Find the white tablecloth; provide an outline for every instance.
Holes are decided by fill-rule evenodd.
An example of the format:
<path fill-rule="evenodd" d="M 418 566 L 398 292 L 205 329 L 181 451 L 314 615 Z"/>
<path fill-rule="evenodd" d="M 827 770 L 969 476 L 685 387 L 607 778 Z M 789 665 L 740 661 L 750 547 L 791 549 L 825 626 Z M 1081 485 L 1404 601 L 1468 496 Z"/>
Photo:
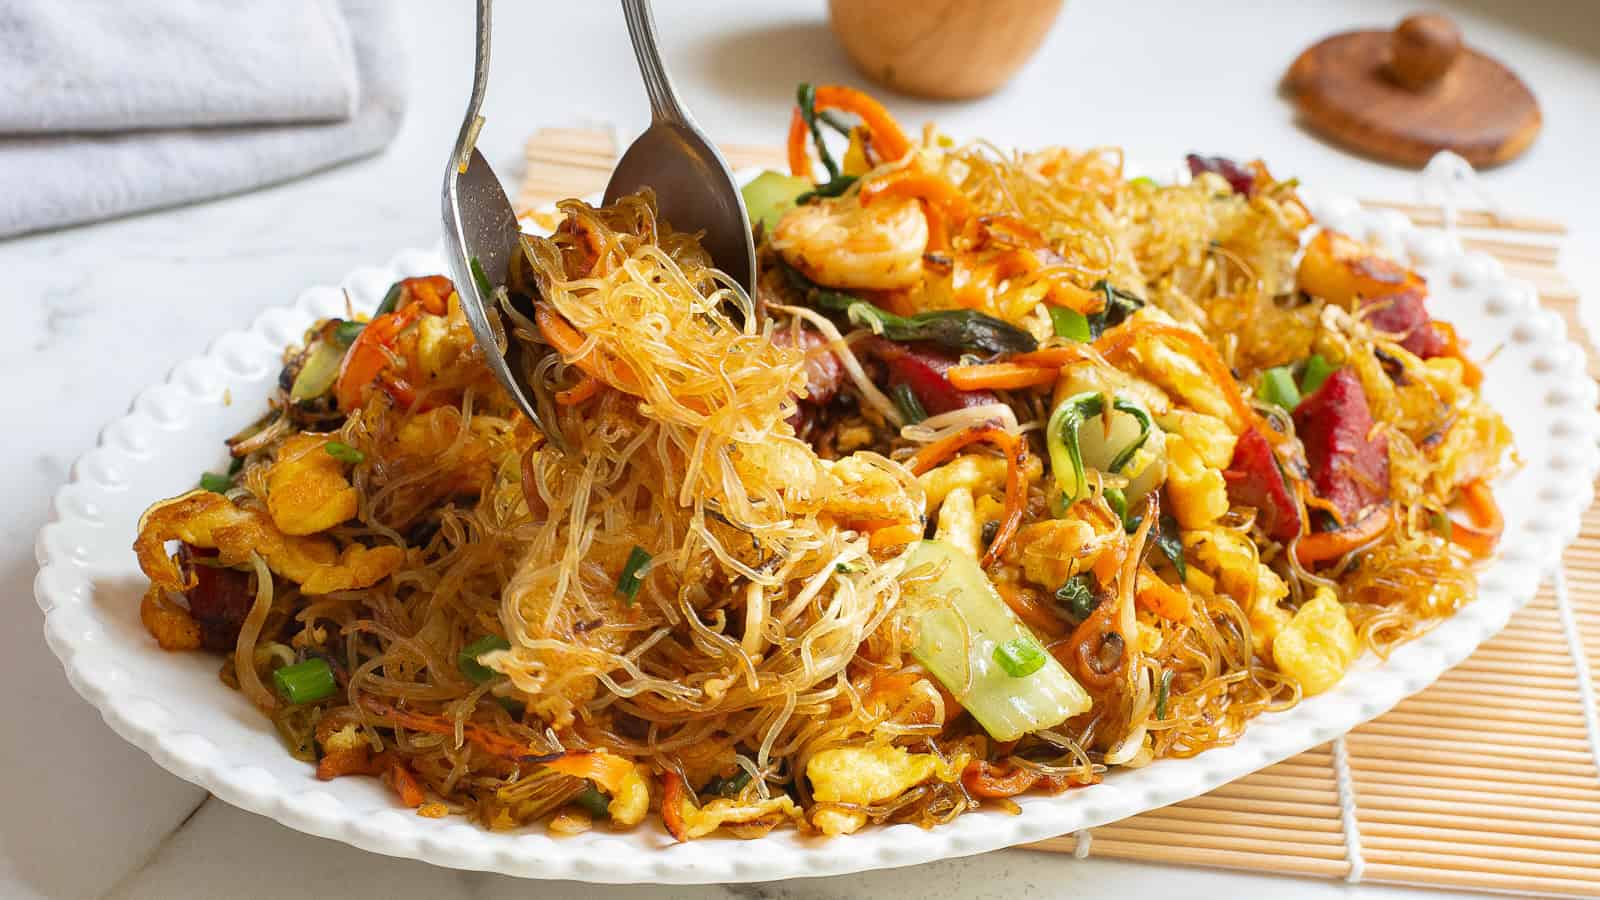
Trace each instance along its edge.
<path fill-rule="evenodd" d="M 596 896 L 596 889 L 573 885 L 545 886 L 391 860 L 297 833 L 213 800 L 169 775 L 115 737 L 71 690 L 40 638 L 40 616 L 31 602 L 32 540 L 69 465 L 138 391 L 220 334 L 313 284 L 334 282 L 355 265 L 385 260 L 398 248 L 438 241 L 438 185 L 470 78 L 471 4 L 409 0 L 414 101 L 400 136 L 385 155 L 301 181 L 200 206 L 0 243 L 9 326 L 0 333 L 0 401 L 10 432 L 0 446 L 0 585 L 14 612 L 2 639 L 6 689 L 0 692 L 0 896 L 162 898 L 326 896 L 453 897 Z M 1134 158 L 1166 161 L 1191 150 L 1265 156 L 1276 171 L 1364 196 L 1409 197 L 1414 174 L 1350 157 L 1299 130 L 1276 90 L 1277 78 L 1300 48 L 1327 33 L 1361 24 L 1388 25 L 1410 9 L 1406 2 L 1199 4 L 1176 0 L 1073 0 L 1041 53 L 1006 92 L 981 102 L 949 107 L 888 98 L 906 123 L 936 118 L 954 135 L 985 135 L 1001 143 L 1123 144 Z M 1516 65 L 1544 102 L 1546 131 L 1525 159 L 1486 176 L 1489 188 L 1509 210 L 1561 219 L 1594 234 L 1600 227 L 1591 162 L 1600 134 L 1593 106 L 1600 84 L 1600 18 L 1589 4 L 1534 0 L 1512 4 L 1446 0 L 1469 38 Z M 796 81 L 859 80 L 826 32 L 822 0 L 737 4 L 672 0 L 656 4 L 668 61 L 700 122 L 720 141 L 779 142 Z M 537 126 L 644 122 L 645 107 L 617 9 L 602 3 L 500 3 L 495 69 L 480 146 L 508 178 L 516 173 L 522 139 Z M 1337 883 L 1006 851 L 917 869 L 728 891 L 735 896 L 1104 897 L 1344 896 L 1349 889 Z M 684 888 L 601 889 L 606 897 L 686 896 Z M 1599 249 L 1585 236 L 1566 255 L 1586 266 Z M 1363 887 L 1363 897 L 1411 893 Z"/>

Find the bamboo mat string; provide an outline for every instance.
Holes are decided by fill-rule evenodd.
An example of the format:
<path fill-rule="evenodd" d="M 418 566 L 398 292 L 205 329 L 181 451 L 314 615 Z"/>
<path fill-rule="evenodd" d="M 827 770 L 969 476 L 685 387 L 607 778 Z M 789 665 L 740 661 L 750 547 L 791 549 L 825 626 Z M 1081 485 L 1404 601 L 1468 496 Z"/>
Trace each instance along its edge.
<path fill-rule="evenodd" d="M 1577 688 L 1581 703 L 1584 723 L 1591 752 L 1595 760 L 1597 780 L 1600 780 L 1600 713 L 1597 709 L 1597 699 L 1585 648 L 1578 626 L 1567 584 L 1565 566 L 1557 565 L 1554 572 L 1554 591 L 1557 609 L 1565 639 L 1576 669 Z"/>
<path fill-rule="evenodd" d="M 1349 867 L 1345 881 L 1354 884 L 1361 882 L 1365 867 L 1357 809 L 1356 794 L 1348 752 L 1345 739 L 1341 736 L 1332 743 L 1332 763 L 1335 775 L 1346 854 Z"/>

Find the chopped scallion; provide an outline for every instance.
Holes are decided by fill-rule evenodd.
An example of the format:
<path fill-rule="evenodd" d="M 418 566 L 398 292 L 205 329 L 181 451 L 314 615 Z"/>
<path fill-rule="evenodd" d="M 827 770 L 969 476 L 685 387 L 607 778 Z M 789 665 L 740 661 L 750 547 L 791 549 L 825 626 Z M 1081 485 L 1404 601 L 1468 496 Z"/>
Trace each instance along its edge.
<path fill-rule="evenodd" d="M 1092 335 L 1089 320 L 1084 314 L 1066 307 L 1049 306 L 1048 310 L 1055 334 L 1060 337 L 1076 342 L 1085 343 L 1092 339 Z"/>
<path fill-rule="evenodd" d="M 700 793 L 718 796 L 730 797 L 737 796 L 751 780 L 751 774 L 741 766 L 734 774 L 726 777 L 714 776 Z"/>
<path fill-rule="evenodd" d="M 481 299 L 486 303 L 490 302 L 494 295 L 494 290 L 479 259 L 475 256 L 469 258 L 469 266 L 475 284 L 478 290 Z"/>
<path fill-rule="evenodd" d="M 642 582 L 641 570 L 649 564 L 652 558 L 648 552 L 636 545 L 632 549 L 617 583 L 617 593 L 623 597 L 626 605 L 633 606 Z"/>
<path fill-rule="evenodd" d="M 1044 666 L 1046 659 L 1045 651 L 1033 640 L 1023 637 L 1008 640 L 995 646 L 993 655 L 997 663 L 1014 679 L 1029 676 Z"/>
<path fill-rule="evenodd" d="M 320 701 L 334 695 L 337 689 L 337 682 L 327 661 L 319 657 L 313 657 L 300 662 L 278 668 L 272 674 L 279 695 L 292 706 Z"/>
<path fill-rule="evenodd" d="M 1158 183 L 1152 178 L 1148 176 L 1140 176 L 1129 181 L 1129 186 L 1138 186 L 1159 187 Z"/>
<path fill-rule="evenodd" d="M 366 460 L 363 452 L 342 442 L 336 441 L 330 441 L 323 446 L 327 453 L 338 461 L 351 464 L 358 464 Z"/>
<path fill-rule="evenodd" d="M 203 490 L 221 494 L 231 490 L 234 485 L 234 480 L 230 476 L 206 472 L 200 476 L 199 485 Z"/>
<path fill-rule="evenodd" d="M 1291 412 L 1297 407 L 1301 399 L 1300 389 L 1296 386 L 1290 367 L 1281 366 L 1268 369 L 1262 372 L 1261 381 L 1261 396 L 1263 400 Z"/>
<path fill-rule="evenodd" d="M 497 673 L 479 662 L 479 657 L 490 652 L 510 650 L 510 645 L 507 640 L 497 635 L 490 634 L 482 637 L 464 646 L 458 654 L 458 667 L 465 676 L 476 683 L 483 683 L 495 677 Z"/>
<path fill-rule="evenodd" d="M 1302 397 L 1307 396 L 1315 392 L 1338 367 L 1319 354 L 1315 354 L 1305 360 L 1299 388 Z"/>
<path fill-rule="evenodd" d="M 1163 670 L 1160 680 L 1154 714 L 1156 720 L 1163 720 L 1167 718 L 1170 689 L 1172 678 L 1174 673 L 1170 670 Z"/>
<path fill-rule="evenodd" d="M 346 320 L 339 323 L 333 330 L 332 335 L 335 344 L 341 348 L 347 348 L 353 344 L 356 339 L 366 327 L 366 323 L 350 320 Z"/>

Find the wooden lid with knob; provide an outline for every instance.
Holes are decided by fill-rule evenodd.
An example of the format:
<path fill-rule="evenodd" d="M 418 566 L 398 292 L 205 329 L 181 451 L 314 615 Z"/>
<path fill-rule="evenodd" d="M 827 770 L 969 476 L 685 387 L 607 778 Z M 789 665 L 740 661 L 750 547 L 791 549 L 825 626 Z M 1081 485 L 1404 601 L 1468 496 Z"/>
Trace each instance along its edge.
<path fill-rule="evenodd" d="M 1536 99 L 1521 79 L 1499 62 L 1463 44 L 1459 30 L 1451 20 L 1438 14 L 1408 16 L 1394 31 L 1358 31 L 1331 36 L 1302 53 L 1287 72 L 1283 84 L 1307 124 L 1340 143 L 1385 160 L 1421 167 L 1438 151 L 1451 150 L 1479 168 L 1495 165 L 1519 156 L 1536 138 L 1543 122 Z"/>

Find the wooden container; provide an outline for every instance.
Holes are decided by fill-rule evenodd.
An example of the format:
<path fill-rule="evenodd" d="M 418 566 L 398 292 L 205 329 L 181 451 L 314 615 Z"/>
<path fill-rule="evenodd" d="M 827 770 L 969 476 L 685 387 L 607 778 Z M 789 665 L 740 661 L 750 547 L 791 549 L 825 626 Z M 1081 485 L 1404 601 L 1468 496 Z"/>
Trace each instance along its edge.
<path fill-rule="evenodd" d="M 990 94 L 1006 83 L 1039 48 L 1062 7 L 1062 0 L 935 0 L 915 3 L 901 0 L 829 0 L 832 30 L 852 60 L 870 78 L 898 92 L 935 99 L 968 99 Z"/>

